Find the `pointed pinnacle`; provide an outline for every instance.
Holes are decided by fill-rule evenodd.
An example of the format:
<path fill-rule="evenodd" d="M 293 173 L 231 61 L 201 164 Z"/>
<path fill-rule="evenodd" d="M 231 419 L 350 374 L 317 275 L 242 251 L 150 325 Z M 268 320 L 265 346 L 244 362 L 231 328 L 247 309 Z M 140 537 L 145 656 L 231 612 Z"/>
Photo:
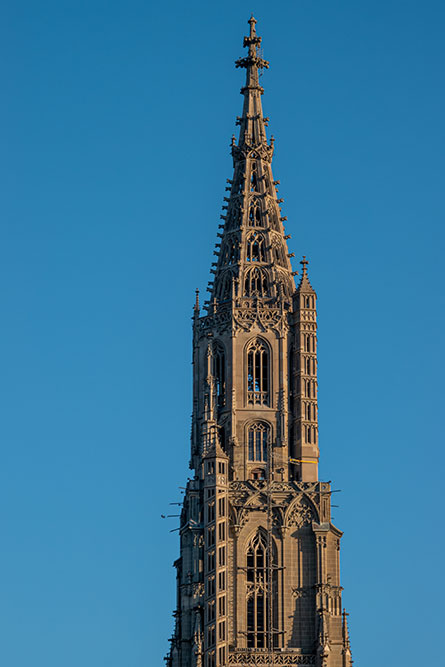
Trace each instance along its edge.
<path fill-rule="evenodd" d="M 303 275 L 307 273 L 307 265 L 310 263 L 306 260 L 306 256 L 303 256 L 303 258 L 300 262 L 300 263 L 303 267 Z"/>

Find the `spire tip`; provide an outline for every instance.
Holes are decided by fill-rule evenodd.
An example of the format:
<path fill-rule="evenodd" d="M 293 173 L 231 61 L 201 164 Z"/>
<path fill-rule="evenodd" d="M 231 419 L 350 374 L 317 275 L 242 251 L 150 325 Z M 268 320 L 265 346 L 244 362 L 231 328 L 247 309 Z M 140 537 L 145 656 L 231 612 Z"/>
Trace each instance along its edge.
<path fill-rule="evenodd" d="M 250 19 L 249 18 L 248 22 L 250 25 L 250 38 L 252 38 L 256 37 L 256 31 L 255 26 L 257 22 L 252 12 Z"/>

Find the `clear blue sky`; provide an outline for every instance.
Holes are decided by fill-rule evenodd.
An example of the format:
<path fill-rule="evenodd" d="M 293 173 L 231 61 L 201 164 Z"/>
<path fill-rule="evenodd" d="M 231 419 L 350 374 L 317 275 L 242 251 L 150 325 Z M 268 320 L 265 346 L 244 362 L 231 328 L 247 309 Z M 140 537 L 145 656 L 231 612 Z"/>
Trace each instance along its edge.
<path fill-rule="evenodd" d="M 230 140 L 241 105 L 242 72 L 234 69 L 251 10 L 255 13 L 270 69 L 264 75 L 264 110 L 276 139 L 274 169 L 292 237 L 290 251 L 310 257 L 310 277 L 319 294 L 320 406 L 321 476 L 340 490 L 334 522 L 344 531 L 342 558 L 344 602 L 350 614 L 354 658 L 360 667 L 383 665 L 410 667 L 441 663 L 443 622 L 443 427 L 444 121 L 445 5 L 442 0 L 325 0 L 192 2 L 24 0 L 3 5 L 2 48 L 0 303 L 2 317 L 0 355 L 0 663 L 6 667 L 141 667 L 161 665 L 172 629 L 175 598 L 173 562 L 178 554 L 177 520 L 161 521 L 160 513 L 174 513 L 188 472 L 191 397 L 191 309 L 196 285 L 205 290 L 227 177 L 231 177 Z"/>

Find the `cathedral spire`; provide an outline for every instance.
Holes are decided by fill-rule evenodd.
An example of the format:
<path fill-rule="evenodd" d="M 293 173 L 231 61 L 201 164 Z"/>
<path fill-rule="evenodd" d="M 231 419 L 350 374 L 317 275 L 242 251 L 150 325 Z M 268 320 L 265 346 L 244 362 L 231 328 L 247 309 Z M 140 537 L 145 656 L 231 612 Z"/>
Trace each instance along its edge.
<path fill-rule="evenodd" d="M 177 561 L 177 622 L 166 667 L 252 667 L 256 665 L 352 667 L 346 618 L 342 616 L 339 554 L 341 533 L 331 522 L 331 483 L 318 480 L 317 334 L 316 294 L 309 281 L 306 256 L 302 260 L 301 278 L 296 288 L 281 213 L 271 166 L 273 146 L 266 141 L 266 121 L 262 115 L 260 74 L 268 65 L 260 53 L 261 39 L 256 32 L 256 20 L 251 16 L 249 36 L 243 39 L 248 53 L 235 63 L 246 70 L 239 138 L 232 141 L 233 177 L 228 182 L 210 283 L 206 312 L 201 312 L 197 293 L 193 314 L 193 403 L 190 466 L 194 473 L 187 483 L 179 528 L 182 555 Z"/>
<path fill-rule="evenodd" d="M 268 145 L 266 133 L 267 118 L 263 116 L 261 97 L 264 91 L 259 82 L 260 73 L 270 65 L 260 54 L 261 37 L 256 34 L 256 19 L 252 16 L 249 21 L 250 34 L 244 38 L 244 47 L 248 49 L 247 55 L 236 60 L 236 67 L 246 69 L 246 80 L 241 92 L 244 97 L 242 116 L 236 119 L 240 129 L 238 143 L 232 138 L 232 151 L 234 170 L 233 178 L 228 180 L 230 196 L 226 198 L 221 217 L 225 222 L 220 227 L 224 230 L 218 234 L 221 240 L 216 245 L 215 254 L 218 258 L 211 271 L 215 279 L 209 283 L 210 300 L 206 303 L 233 305 L 241 299 L 259 300 L 267 307 L 278 307 L 285 302 L 290 305 L 295 288 L 292 269 L 286 241 L 290 236 L 285 234 L 280 205 L 283 200 L 277 197 L 277 187 L 280 181 L 274 181 L 271 166 L 273 151 L 273 141 Z M 231 289 L 234 280 L 236 289 Z"/>
<path fill-rule="evenodd" d="M 257 21 L 252 15 L 248 22 L 250 25 L 250 35 L 244 38 L 244 47 L 248 47 L 248 55 L 237 60 L 236 67 L 246 68 L 246 84 L 240 91 L 244 96 L 243 112 L 242 117 L 237 119 L 240 125 L 239 146 L 262 144 L 267 145 L 265 126 L 266 121 L 263 116 L 261 100 L 261 96 L 264 91 L 259 82 L 259 78 L 263 68 L 269 68 L 269 62 L 263 59 L 260 54 L 261 37 L 257 35 L 255 26 Z"/>

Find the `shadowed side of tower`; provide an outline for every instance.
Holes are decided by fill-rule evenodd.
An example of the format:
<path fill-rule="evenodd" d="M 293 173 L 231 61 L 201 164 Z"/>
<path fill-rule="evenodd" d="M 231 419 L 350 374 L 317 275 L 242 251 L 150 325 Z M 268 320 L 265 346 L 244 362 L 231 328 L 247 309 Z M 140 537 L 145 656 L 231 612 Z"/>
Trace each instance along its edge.
<path fill-rule="evenodd" d="M 270 65 L 260 55 L 261 38 L 256 34 L 256 20 L 251 17 L 249 35 L 243 39 L 248 54 L 235 63 L 246 71 L 246 82 L 241 90 L 244 100 L 238 141 L 232 139 L 233 177 L 229 182 L 209 288 L 210 295 L 202 314 L 196 298 L 193 321 L 193 406 L 190 466 L 195 476 L 187 484 L 180 524 L 180 558 L 176 561 L 178 590 L 175 628 L 167 661 L 168 667 L 216 667 L 250 665 L 317 665 L 321 667 L 348 667 L 352 665 L 346 617 L 342 612 L 339 566 L 340 532 L 330 521 L 331 495 L 330 483 L 318 481 L 318 439 L 316 294 L 309 281 L 306 258 L 302 258 L 302 275 L 296 287 L 277 189 L 272 173 L 273 141 L 266 141 L 267 118 L 263 117 L 259 72 Z"/>

